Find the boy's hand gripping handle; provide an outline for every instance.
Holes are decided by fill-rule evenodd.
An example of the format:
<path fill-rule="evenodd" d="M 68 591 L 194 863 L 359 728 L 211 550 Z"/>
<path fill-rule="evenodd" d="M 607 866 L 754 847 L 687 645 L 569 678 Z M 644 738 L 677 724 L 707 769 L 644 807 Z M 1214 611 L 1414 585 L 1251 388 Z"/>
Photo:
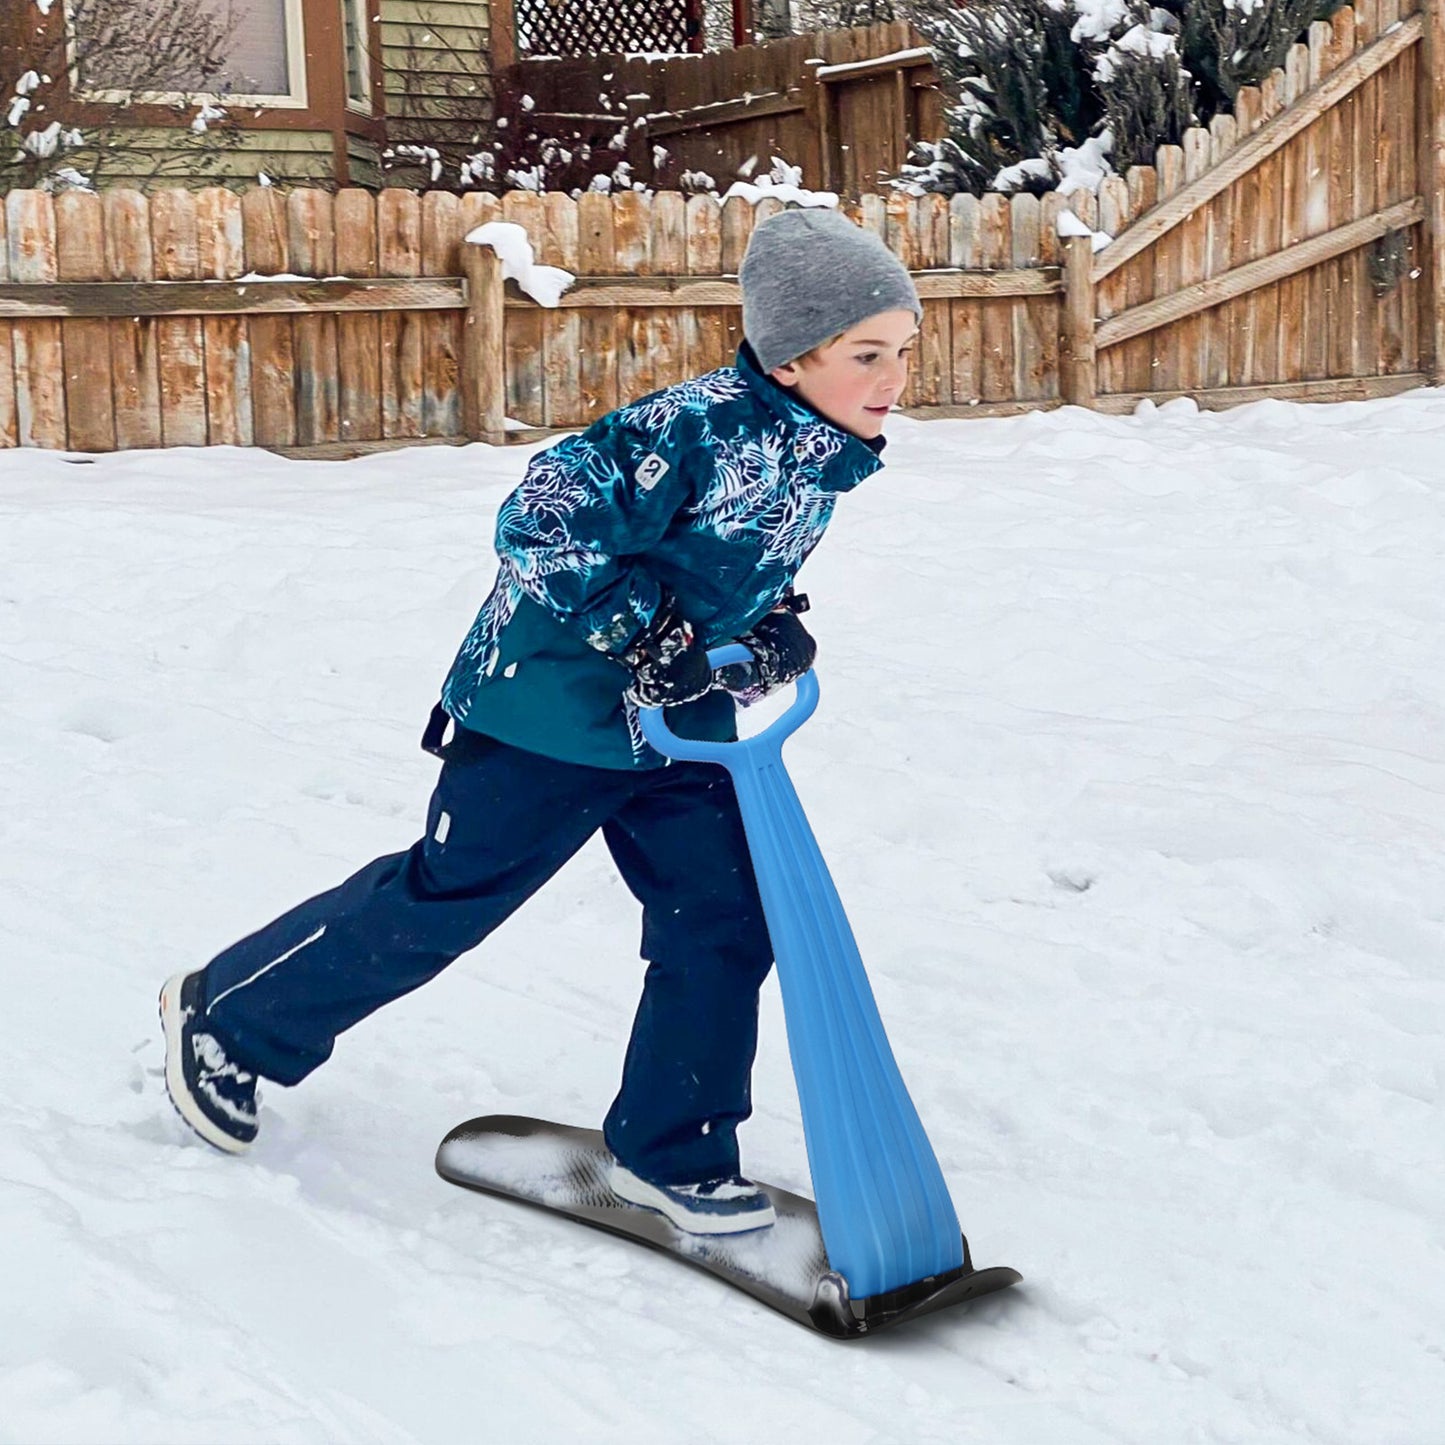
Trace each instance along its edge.
<path fill-rule="evenodd" d="M 742 761 L 745 754 L 779 754 L 783 741 L 811 717 L 818 704 L 819 688 L 814 673 L 810 670 L 795 679 L 796 693 L 792 702 L 784 713 L 756 735 L 733 742 L 715 742 L 684 739 L 675 734 L 666 724 L 663 707 L 638 709 L 642 731 L 648 743 L 665 756 L 680 760 L 717 762 L 726 765 Z M 709 650 L 708 660 L 714 671 L 734 663 L 751 663 L 752 653 L 742 643 L 729 643 Z"/>

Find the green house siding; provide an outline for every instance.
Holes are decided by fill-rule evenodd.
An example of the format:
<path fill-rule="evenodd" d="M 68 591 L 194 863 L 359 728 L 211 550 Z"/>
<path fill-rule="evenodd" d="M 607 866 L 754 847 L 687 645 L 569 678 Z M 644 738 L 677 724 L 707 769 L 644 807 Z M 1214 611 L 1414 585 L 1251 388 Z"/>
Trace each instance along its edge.
<path fill-rule="evenodd" d="M 277 185 L 312 184 L 336 180 L 332 138 L 328 131 L 246 130 L 236 138 L 199 143 L 186 131 L 163 127 L 124 127 L 114 131 L 115 146 L 106 154 L 97 178 L 105 187 L 136 186 L 143 189 L 163 186 L 254 185 L 262 173 Z"/>
<path fill-rule="evenodd" d="M 347 140 L 347 154 L 351 185 L 378 190 L 384 183 L 380 152 L 381 148 L 377 143 L 360 137 L 348 135 Z"/>
<path fill-rule="evenodd" d="M 464 3 L 460 0 L 380 0 L 380 38 L 387 112 L 394 141 L 426 144 L 430 139 L 466 143 L 490 125 L 493 95 L 489 4 Z"/>

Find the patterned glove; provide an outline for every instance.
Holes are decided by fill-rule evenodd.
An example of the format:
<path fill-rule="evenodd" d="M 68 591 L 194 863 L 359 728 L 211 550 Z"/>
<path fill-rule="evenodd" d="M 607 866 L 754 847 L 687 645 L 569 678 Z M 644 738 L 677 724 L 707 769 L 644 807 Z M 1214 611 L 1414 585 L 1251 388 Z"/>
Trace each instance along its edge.
<path fill-rule="evenodd" d="M 722 684 L 743 706 L 749 706 L 808 671 L 816 658 L 817 646 L 791 607 L 784 606 L 766 615 L 746 634 L 739 639 L 753 654 L 753 664 L 734 664 L 722 669 L 718 675 Z"/>
<path fill-rule="evenodd" d="M 713 688 L 716 680 L 707 658 L 707 651 L 690 626 L 678 613 L 674 602 L 665 596 L 654 618 L 621 659 L 632 671 L 632 682 L 624 694 L 639 706 L 674 706 L 703 696 Z"/>

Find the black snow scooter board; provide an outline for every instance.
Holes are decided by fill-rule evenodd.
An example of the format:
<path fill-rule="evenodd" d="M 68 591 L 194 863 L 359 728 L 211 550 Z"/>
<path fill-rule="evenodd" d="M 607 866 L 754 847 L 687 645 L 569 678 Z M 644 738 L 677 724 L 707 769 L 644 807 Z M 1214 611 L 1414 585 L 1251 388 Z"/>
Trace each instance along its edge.
<path fill-rule="evenodd" d="M 838 1340 L 869 1336 L 901 1322 L 1007 1288 L 1023 1277 L 1008 1267 L 973 1268 L 965 1240 L 962 1267 L 885 1294 L 852 1301 L 845 1278 L 830 1269 L 813 1200 L 764 1184 L 778 1217 L 773 1227 L 729 1236 L 694 1236 L 677 1229 L 662 1214 L 619 1200 L 606 1184 L 611 1158 L 599 1131 L 517 1116 L 496 1115 L 469 1120 L 450 1131 L 439 1147 L 435 1166 L 442 1178 L 459 1185 L 528 1204 L 636 1241 L 703 1269 L 801 1324 Z"/>

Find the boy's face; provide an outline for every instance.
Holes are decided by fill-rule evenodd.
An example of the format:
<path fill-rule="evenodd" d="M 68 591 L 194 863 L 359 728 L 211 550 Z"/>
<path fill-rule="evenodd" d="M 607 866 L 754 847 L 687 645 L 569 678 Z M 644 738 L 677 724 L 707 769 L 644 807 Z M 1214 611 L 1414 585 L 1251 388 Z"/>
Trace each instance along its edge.
<path fill-rule="evenodd" d="M 901 309 L 882 312 L 861 322 L 818 351 L 777 367 L 770 374 L 778 383 L 791 388 L 830 421 L 866 441 L 880 436 L 889 412 L 905 387 L 917 325 L 913 311 Z"/>

